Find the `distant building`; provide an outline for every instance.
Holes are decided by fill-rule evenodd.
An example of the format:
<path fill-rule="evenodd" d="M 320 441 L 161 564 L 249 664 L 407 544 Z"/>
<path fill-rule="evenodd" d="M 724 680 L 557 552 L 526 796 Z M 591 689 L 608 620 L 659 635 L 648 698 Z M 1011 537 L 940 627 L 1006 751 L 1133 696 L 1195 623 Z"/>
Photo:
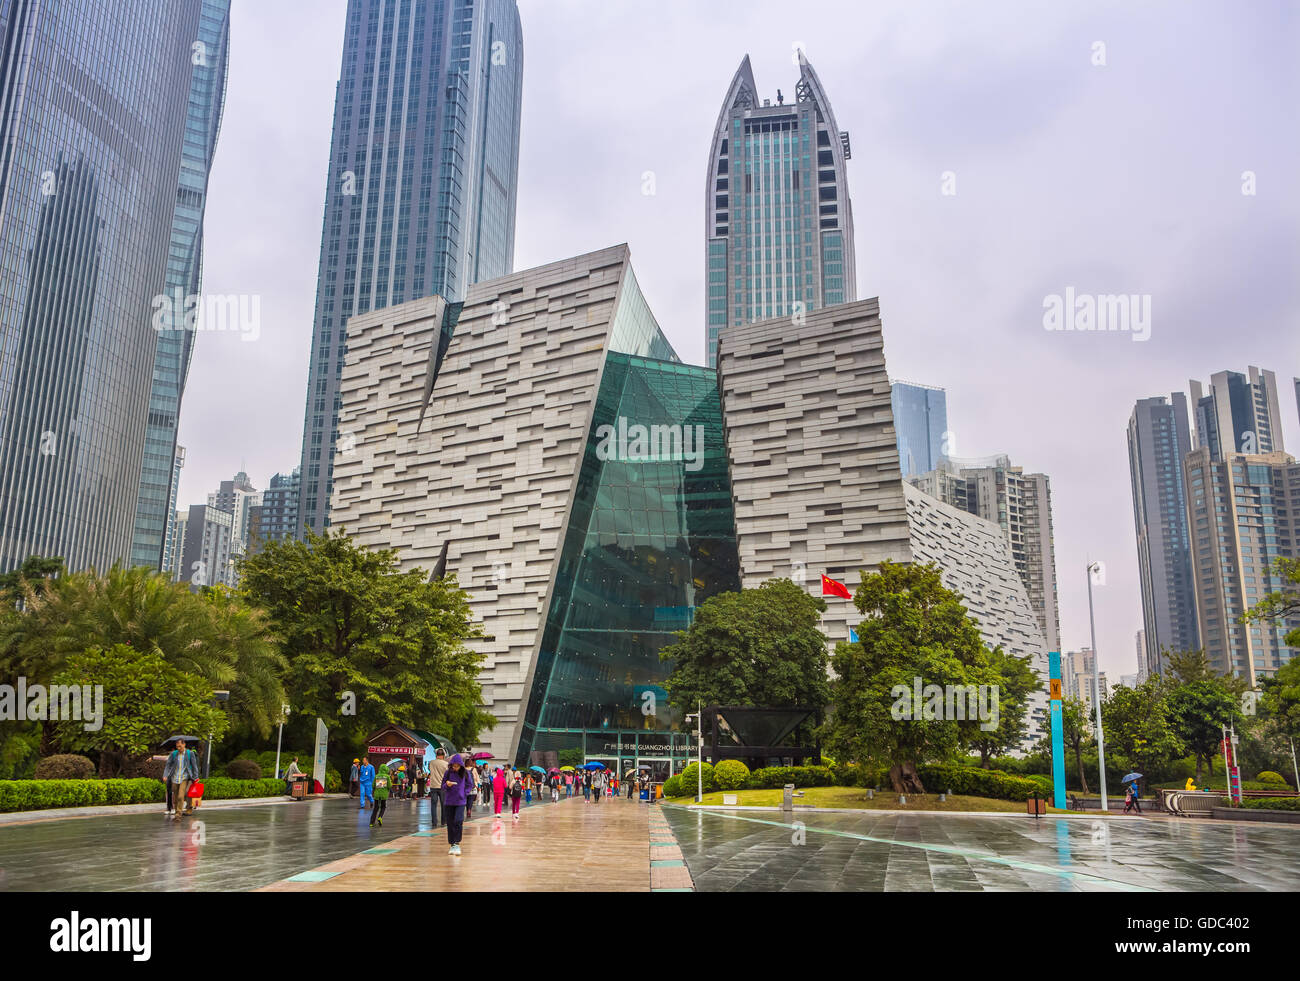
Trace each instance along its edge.
<path fill-rule="evenodd" d="M 1138 684 L 1144 683 L 1150 677 L 1148 670 L 1145 631 L 1140 629 L 1136 633 L 1135 637 L 1137 664 L 1138 669 L 1137 674 Z"/>
<path fill-rule="evenodd" d="M 256 551 L 262 542 L 297 537 L 302 531 L 298 517 L 298 510 L 300 487 L 300 469 L 295 467 L 291 474 L 276 473 L 271 479 L 269 488 L 261 494 L 261 503 L 250 509 L 250 551 Z"/>
<path fill-rule="evenodd" d="M 233 516 L 230 512 L 208 505 L 193 505 L 189 509 L 184 525 L 184 535 L 178 580 L 190 583 L 193 588 L 216 585 L 235 586 L 233 543 Z"/>
<path fill-rule="evenodd" d="M 939 469 L 908 477 L 908 483 L 946 503 L 992 522 L 1002 528 L 1018 571 L 1038 620 L 1049 650 L 1060 650 L 1059 615 L 1049 477 L 1040 473 L 1025 474 L 1023 467 L 1012 466 L 1008 457 L 999 456 L 983 460 L 945 461 Z"/>
<path fill-rule="evenodd" d="M 905 382 L 891 382 L 891 399 L 901 470 L 904 478 L 933 471 L 940 467 L 950 453 L 945 389 Z"/>
<path fill-rule="evenodd" d="M 1276 377 L 1273 372 L 1250 366 L 1246 375 L 1231 371 L 1222 371 L 1211 376 L 1208 392 L 1195 379 L 1189 382 L 1194 428 L 1194 448 L 1205 448 L 1213 461 L 1222 461 L 1233 453 L 1260 454 L 1284 450 Z"/>
<path fill-rule="evenodd" d="M 1162 396 L 1138 400 L 1129 419 L 1127 437 L 1139 571 L 1139 585 L 1143 609 L 1144 675 L 1164 673 L 1161 651 L 1182 652 L 1200 647 L 1182 461 L 1192 447 L 1186 396 L 1176 391 L 1167 399 Z"/>
<path fill-rule="evenodd" d="M 232 553 L 238 557 L 247 553 L 251 527 L 252 509 L 261 503 L 262 496 L 251 483 L 247 474 L 241 471 L 235 475 L 233 479 L 221 482 L 217 491 L 210 493 L 207 498 L 208 505 L 228 512 L 232 515 Z"/>
<path fill-rule="evenodd" d="M 1139 683 L 1137 673 L 1122 675 L 1116 685 L 1116 687 L 1124 687 L 1132 689 L 1136 688 Z"/>

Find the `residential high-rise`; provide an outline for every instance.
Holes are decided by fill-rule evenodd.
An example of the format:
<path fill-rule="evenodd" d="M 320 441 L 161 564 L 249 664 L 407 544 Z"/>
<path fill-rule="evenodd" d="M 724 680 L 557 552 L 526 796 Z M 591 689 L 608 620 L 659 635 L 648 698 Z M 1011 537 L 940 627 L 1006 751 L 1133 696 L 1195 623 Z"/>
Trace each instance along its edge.
<path fill-rule="evenodd" d="M 162 557 L 161 571 L 166 574 L 174 573 L 179 561 L 176 542 L 178 534 L 183 535 L 183 531 L 178 530 L 178 517 L 181 513 L 176 510 L 176 506 L 181 472 L 184 466 L 186 457 L 186 448 L 177 444 L 175 449 L 173 471 L 168 501 L 168 515 Z"/>
<path fill-rule="evenodd" d="M 251 483 L 246 473 L 241 471 L 230 480 L 221 481 L 218 490 L 207 495 L 207 505 L 232 513 L 232 554 L 237 557 L 246 554 L 252 529 L 252 520 L 253 509 L 261 504 L 262 496 Z"/>
<path fill-rule="evenodd" d="M 1147 657 L 1145 629 L 1139 629 L 1135 635 L 1137 666 L 1136 678 L 1139 685 L 1149 679 L 1149 673 Z"/>
<path fill-rule="evenodd" d="M 1233 453 L 1261 454 L 1284 450 L 1276 377 L 1273 372 L 1250 366 L 1247 375 L 1230 371 L 1219 372 L 1211 376 L 1208 393 L 1196 379 L 1189 382 L 1193 420 L 1193 447 L 1208 449 L 1212 460 L 1221 461 Z"/>
<path fill-rule="evenodd" d="M 250 509 L 250 550 L 257 551 L 259 543 L 297 536 L 301 531 L 298 519 L 298 509 L 300 485 L 300 472 L 296 467 L 291 474 L 276 473 L 271 479 L 269 488 L 261 494 L 261 503 Z"/>
<path fill-rule="evenodd" d="M 0 571 L 11 570 L 31 554 L 62 557 L 69 569 L 105 568 L 131 558 L 159 337 L 153 326 L 154 303 L 168 281 L 169 251 L 174 239 L 178 188 L 194 80 L 202 73 L 193 61 L 195 41 L 203 34 L 202 0 L 31 3 L 0 1 L 0 374 Z M 155 564 L 160 560 L 167 493 L 158 494 Z M 173 443 L 150 462 L 170 476 Z"/>
<path fill-rule="evenodd" d="M 848 133 L 839 131 L 823 86 L 802 51 L 798 52 L 800 76 L 789 104 L 778 90 L 775 104 L 759 97 L 747 54 L 742 61 L 723 100 L 709 155 L 706 189 L 706 316 L 707 364 L 716 365 L 718 335 L 725 326 L 790 316 L 794 332 L 809 310 L 856 300 L 853 226 L 845 163 L 852 155 Z"/>
<path fill-rule="evenodd" d="M 1214 458 L 1209 446 L 1200 446 L 1185 457 L 1186 506 L 1191 526 L 1191 552 L 1201 641 L 1211 667 L 1218 673 L 1229 673 L 1247 680 L 1251 688 L 1272 675 L 1297 652 L 1284 644 L 1286 632 L 1300 626 L 1300 616 L 1282 622 L 1242 623 L 1239 618 L 1269 593 L 1283 589 L 1283 581 L 1274 572 L 1275 559 L 1300 557 L 1300 465 L 1286 453 L 1245 454 L 1229 453 L 1223 461 Z"/>
<path fill-rule="evenodd" d="M 899 381 L 893 381 L 891 385 L 891 398 L 901 469 L 904 478 L 933 471 L 939 468 L 950 452 L 945 389 Z"/>
<path fill-rule="evenodd" d="M 184 537 L 181 543 L 181 556 L 176 578 L 181 581 L 190 583 L 193 588 L 220 585 L 231 587 L 237 584 L 233 550 L 233 516 L 231 512 L 208 505 L 194 505 L 189 508 L 184 525 Z"/>
<path fill-rule="evenodd" d="M 510 273 L 513 264 L 523 52 L 521 27 L 515 0 L 349 0 L 328 171 L 302 449 L 300 522 L 320 531 L 328 525 L 335 450 L 351 451 L 356 435 L 338 431 L 339 383 L 348 343 L 348 321 L 356 315 L 432 295 L 458 301 L 470 284 Z"/>
<path fill-rule="evenodd" d="M 168 526 L 174 517 L 177 488 L 176 447 L 178 419 L 196 334 L 184 325 L 184 297 L 201 295 L 204 218 L 208 181 L 221 123 L 228 66 L 230 0 L 203 0 L 198 32 L 189 52 L 193 70 L 189 88 L 189 102 L 162 296 L 168 298 L 163 328 L 157 331 L 147 424 L 130 564 L 160 569 L 165 554 Z"/>
<path fill-rule="evenodd" d="M 1049 650 L 1060 651 L 1059 613 L 1049 477 L 1040 473 L 1025 474 L 1022 466 L 1012 466 L 1008 457 L 999 456 L 978 460 L 941 460 L 940 468 L 908 477 L 907 482 L 931 496 L 1000 526 Z"/>
<path fill-rule="evenodd" d="M 1197 649 L 1201 643 L 1197 620 L 1182 460 L 1192 448 L 1186 397 L 1177 391 L 1167 398 L 1161 396 L 1138 400 L 1130 417 L 1127 435 L 1142 606 L 1146 674 L 1164 674 L 1161 651 L 1179 652 Z"/>

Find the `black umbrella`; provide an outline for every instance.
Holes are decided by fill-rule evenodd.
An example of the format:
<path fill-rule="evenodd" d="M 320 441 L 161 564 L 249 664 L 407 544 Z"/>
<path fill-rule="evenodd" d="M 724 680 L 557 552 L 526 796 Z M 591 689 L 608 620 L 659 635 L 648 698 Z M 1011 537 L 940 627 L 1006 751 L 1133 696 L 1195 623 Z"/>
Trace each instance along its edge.
<path fill-rule="evenodd" d="M 163 741 L 161 745 L 164 747 L 170 746 L 179 741 L 184 741 L 188 744 L 196 744 L 201 741 L 199 738 L 189 735 L 174 735 Z"/>

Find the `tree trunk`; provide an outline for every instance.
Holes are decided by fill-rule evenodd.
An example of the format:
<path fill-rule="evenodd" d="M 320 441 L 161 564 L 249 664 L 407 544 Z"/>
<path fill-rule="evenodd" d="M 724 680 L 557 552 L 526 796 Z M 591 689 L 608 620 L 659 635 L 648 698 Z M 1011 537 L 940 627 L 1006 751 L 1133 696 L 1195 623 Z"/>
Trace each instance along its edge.
<path fill-rule="evenodd" d="M 925 789 L 920 778 L 915 763 L 908 762 L 903 764 L 893 766 L 888 774 L 891 785 L 895 793 L 920 795 L 925 793 Z"/>
<path fill-rule="evenodd" d="M 1083 794 L 1087 795 L 1090 793 L 1086 779 L 1085 771 L 1082 762 L 1081 747 L 1075 746 L 1076 757 L 1082 790 Z"/>
<path fill-rule="evenodd" d="M 1200 784 L 1201 780 L 1202 758 L 1201 754 L 1197 753 L 1196 756 L 1196 770 L 1195 783 Z"/>

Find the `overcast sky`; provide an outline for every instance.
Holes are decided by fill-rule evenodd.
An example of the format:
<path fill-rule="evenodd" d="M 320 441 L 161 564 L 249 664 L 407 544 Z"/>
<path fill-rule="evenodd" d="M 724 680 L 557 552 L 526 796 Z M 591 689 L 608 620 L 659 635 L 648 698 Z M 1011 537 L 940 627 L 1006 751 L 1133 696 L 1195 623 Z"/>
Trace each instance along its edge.
<path fill-rule="evenodd" d="M 1135 399 L 1187 389 L 1187 379 L 1255 364 L 1278 372 L 1287 449 L 1300 455 L 1300 427 L 1290 378 L 1300 374 L 1300 132 L 1299 7 L 1283 2 L 1050 3 L 790 0 L 521 0 L 525 62 L 516 270 L 627 241 L 640 282 L 665 332 L 686 361 L 704 363 L 704 186 L 710 137 L 726 88 L 744 53 L 750 54 L 761 97 L 794 96 L 794 45 L 804 46 L 853 145 L 848 177 L 855 219 L 859 297 L 879 296 L 890 376 L 945 387 L 957 456 L 1009 453 L 1015 463 L 1051 476 L 1064 648 L 1088 644 L 1085 562 L 1104 559 L 1109 583 L 1096 594 L 1101 665 L 1113 678 L 1136 671 L 1134 633 L 1142 624 L 1125 429 Z M 338 78 L 346 0 L 233 0 L 229 90 L 207 207 L 205 292 L 261 295 L 262 329 L 256 342 L 216 333 L 199 335 L 181 417 L 180 442 L 189 449 L 178 504 L 193 504 L 242 467 L 258 487 L 298 464 L 335 85 Z M 1055 333 L 1043 329 L 1043 298 L 1069 288 L 1079 293 L 1151 296 L 1151 339 L 1138 343 L 1127 333 Z M 1253 172 L 1256 194 L 1242 194 L 1245 171 Z M 954 175 L 956 194 L 942 194 L 944 172 Z M 653 196 L 641 193 L 647 170 L 655 173 Z"/>

